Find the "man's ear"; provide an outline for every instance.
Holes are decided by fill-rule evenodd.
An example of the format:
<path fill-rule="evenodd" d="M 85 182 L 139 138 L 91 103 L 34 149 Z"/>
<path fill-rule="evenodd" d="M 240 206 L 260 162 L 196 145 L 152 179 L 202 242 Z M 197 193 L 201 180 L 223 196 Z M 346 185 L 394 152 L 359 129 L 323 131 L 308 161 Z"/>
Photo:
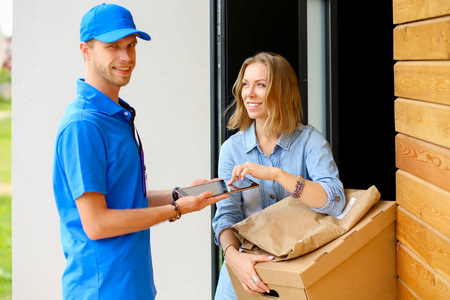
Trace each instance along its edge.
<path fill-rule="evenodd" d="M 82 55 L 84 59 L 85 60 L 89 60 L 90 58 L 90 49 L 89 45 L 85 42 L 81 42 L 80 45 L 80 50 Z"/>

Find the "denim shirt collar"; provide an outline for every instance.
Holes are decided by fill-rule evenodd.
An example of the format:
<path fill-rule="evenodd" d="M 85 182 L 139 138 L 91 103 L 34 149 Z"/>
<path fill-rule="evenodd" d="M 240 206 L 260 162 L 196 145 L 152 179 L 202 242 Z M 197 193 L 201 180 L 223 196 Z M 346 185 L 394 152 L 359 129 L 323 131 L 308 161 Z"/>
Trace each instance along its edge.
<path fill-rule="evenodd" d="M 254 148 L 259 146 L 256 135 L 255 128 L 255 121 L 243 132 L 244 138 L 244 143 L 245 151 L 246 153 L 250 152 Z M 283 132 L 275 145 L 286 150 L 290 150 L 289 149 L 293 141 L 295 136 L 298 134 L 296 129 L 296 131 L 287 136 Z"/>
<path fill-rule="evenodd" d="M 84 81 L 86 80 L 81 78 L 77 80 L 77 92 L 78 96 L 86 99 L 100 112 L 106 115 L 111 116 L 118 114 L 118 115 L 125 116 L 129 120 L 131 117 L 131 113 L 118 104 L 112 99 L 89 84 Z M 124 103 L 128 105 L 125 101 L 119 98 L 119 102 Z"/>

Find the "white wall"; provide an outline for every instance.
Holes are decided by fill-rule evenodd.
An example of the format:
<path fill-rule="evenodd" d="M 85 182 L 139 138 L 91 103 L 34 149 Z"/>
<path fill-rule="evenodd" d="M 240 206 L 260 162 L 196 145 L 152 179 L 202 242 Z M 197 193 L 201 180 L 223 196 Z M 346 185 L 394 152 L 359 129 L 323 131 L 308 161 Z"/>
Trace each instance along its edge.
<path fill-rule="evenodd" d="M 59 237 L 59 221 L 54 202 L 51 176 L 54 140 L 57 128 L 65 106 L 75 97 L 75 80 L 84 75 L 84 66 L 79 50 L 79 23 L 83 14 L 99 1 L 44 0 L 40 1 L 14 1 L 13 128 L 12 148 L 13 214 L 13 296 L 15 300 L 28 299 L 61 299 L 61 275 L 65 264 Z M 116 1 L 132 11 L 137 28 L 150 33 L 152 42 L 139 41 L 137 50 L 138 62 L 130 84 L 122 89 L 121 97 L 137 108 L 137 123 L 144 145 L 151 189 L 165 189 L 188 184 L 191 179 L 210 177 L 209 70 L 209 0 L 203 0 L 150 0 L 128 1 Z M 210 209 L 198 213 L 184 216 L 177 222 L 160 224 L 152 229 L 152 246 L 158 299 L 211 299 L 210 252 Z"/>

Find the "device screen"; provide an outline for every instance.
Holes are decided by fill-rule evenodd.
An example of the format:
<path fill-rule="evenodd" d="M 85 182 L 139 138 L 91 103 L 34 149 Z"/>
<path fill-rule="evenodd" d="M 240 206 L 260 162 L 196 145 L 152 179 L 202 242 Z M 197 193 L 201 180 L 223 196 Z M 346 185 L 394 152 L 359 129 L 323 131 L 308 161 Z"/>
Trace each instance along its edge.
<path fill-rule="evenodd" d="M 204 192 L 209 191 L 213 193 L 213 196 L 217 196 L 223 194 L 227 194 L 241 191 L 259 187 L 259 184 L 256 183 L 249 179 L 245 178 L 244 180 L 241 180 L 234 185 L 227 185 L 224 180 L 215 181 L 200 185 L 183 188 L 181 188 L 177 191 L 180 195 L 184 197 L 189 196 L 197 196 Z"/>

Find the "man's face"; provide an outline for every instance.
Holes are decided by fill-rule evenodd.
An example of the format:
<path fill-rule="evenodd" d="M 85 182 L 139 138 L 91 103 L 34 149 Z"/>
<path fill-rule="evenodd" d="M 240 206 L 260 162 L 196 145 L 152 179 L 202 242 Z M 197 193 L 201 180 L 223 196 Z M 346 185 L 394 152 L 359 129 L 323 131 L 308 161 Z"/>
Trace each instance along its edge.
<path fill-rule="evenodd" d="M 135 66 L 136 60 L 136 56 L 135 47 L 137 43 L 136 35 L 129 35 L 115 42 L 109 43 L 101 42 L 97 40 L 93 40 L 88 43 L 90 51 L 90 58 L 87 63 L 89 63 L 92 70 L 95 74 L 96 80 L 100 80 L 102 84 L 107 84 L 119 87 L 125 86 L 130 81 L 132 72 Z"/>

